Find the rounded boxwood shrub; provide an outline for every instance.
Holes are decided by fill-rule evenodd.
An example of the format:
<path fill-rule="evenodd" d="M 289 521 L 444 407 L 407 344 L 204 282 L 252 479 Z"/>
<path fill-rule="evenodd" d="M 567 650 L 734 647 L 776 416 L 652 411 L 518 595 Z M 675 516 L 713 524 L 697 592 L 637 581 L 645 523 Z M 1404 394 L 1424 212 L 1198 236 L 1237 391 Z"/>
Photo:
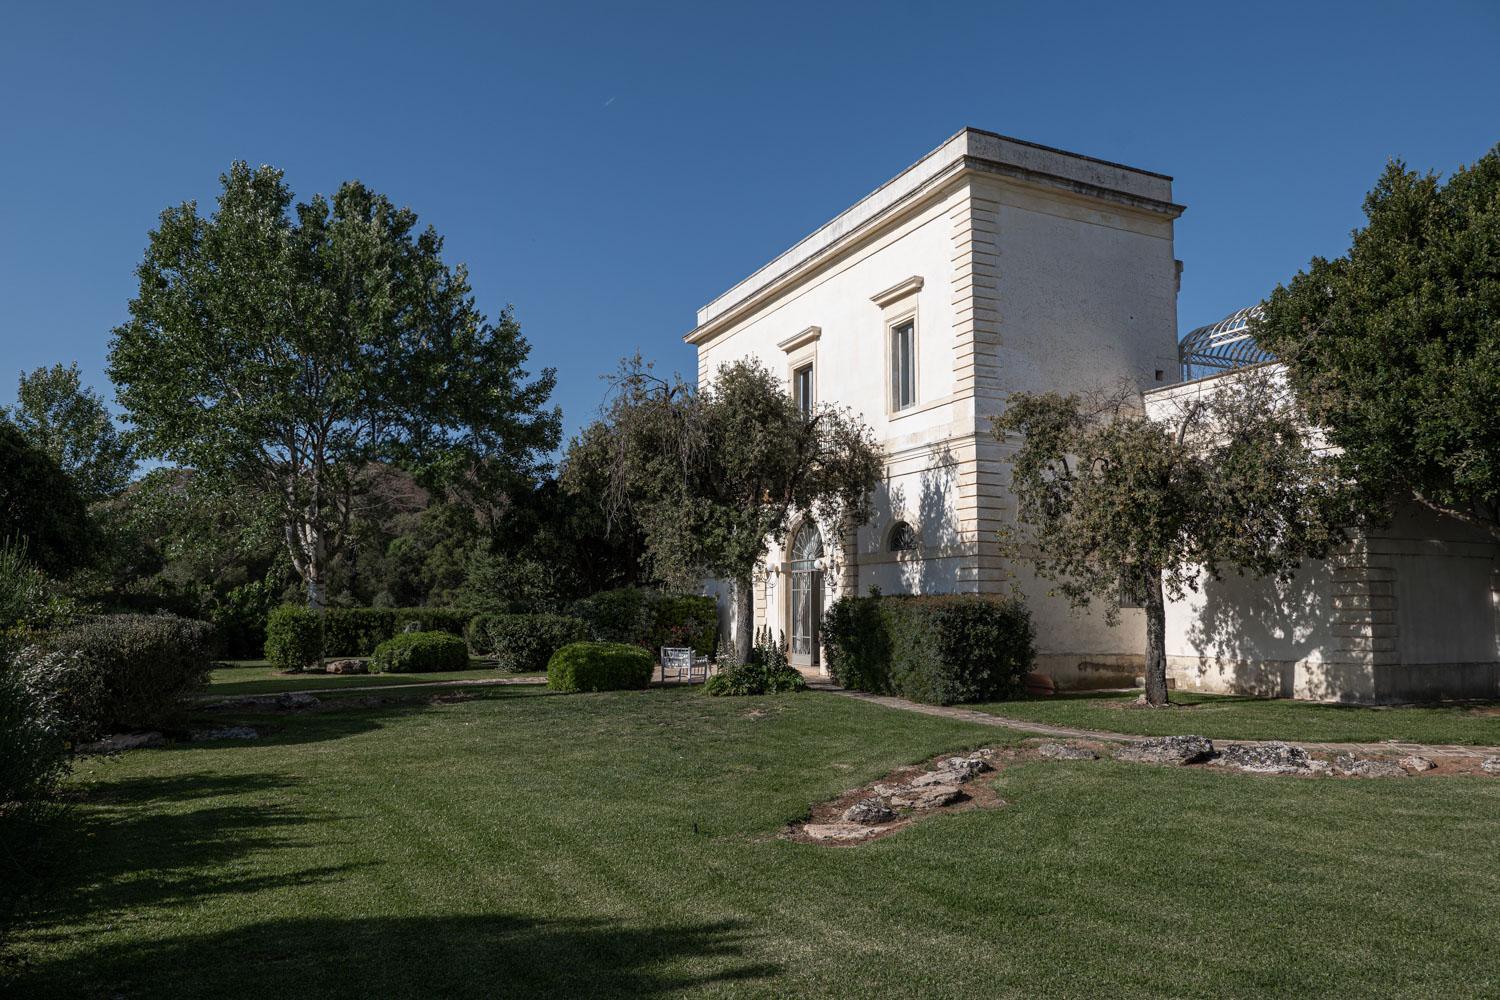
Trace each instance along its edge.
<path fill-rule="evenodd" d="M 298 605 L 287 604 L 274 609 L 268 617 L 266 626 L 265 657 L 273 666 L 284 671 L 301 671 L 321 657 L 323 648 L 322 617 L 316 612 Z"/>
<path fill-rule="evenodd" d="M 654 658 L 639 646 L 621 643 L 597 642 L 578 642 L 563 647 L 554 653 L 547 664 L 548 688 L 565 692 L 640 689 L 648 686 L 654 670 Z"/>
<path fill-rule="evenodd" d="M 494 614 L 477 616 L 471 631 L 470 644 L 483 655 L 495 657 L 499 670 L 518 672 L 544 671 L 553 653 L 567 645 L 585 640 L 587 636 L 587 627 L 581 619 L 568 616 L 545 614 Z"/>
<path fill-rule="evenodd" d="M 404 633 L 379 644 L 374 651 L 370 665 L 372 670 L 389 673 L 452 671 L 467 669 L 469 664 L 467 647 L 462 638 L 445 632 L 431 631 Z"/>

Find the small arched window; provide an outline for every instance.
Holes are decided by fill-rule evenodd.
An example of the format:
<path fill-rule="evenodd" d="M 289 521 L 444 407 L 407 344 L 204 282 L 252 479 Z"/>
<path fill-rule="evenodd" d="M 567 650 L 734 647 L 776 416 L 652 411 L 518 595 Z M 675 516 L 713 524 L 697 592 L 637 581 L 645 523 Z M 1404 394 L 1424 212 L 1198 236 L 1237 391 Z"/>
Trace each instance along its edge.
<path fill-rule="evenodd" d="M 915 533 L 909 524 L 904 521 L 897 521 L 890 530 L 888 538 L 888 550 L 892 552 L 910 551 L 916 549 L 917 541 Z"/>

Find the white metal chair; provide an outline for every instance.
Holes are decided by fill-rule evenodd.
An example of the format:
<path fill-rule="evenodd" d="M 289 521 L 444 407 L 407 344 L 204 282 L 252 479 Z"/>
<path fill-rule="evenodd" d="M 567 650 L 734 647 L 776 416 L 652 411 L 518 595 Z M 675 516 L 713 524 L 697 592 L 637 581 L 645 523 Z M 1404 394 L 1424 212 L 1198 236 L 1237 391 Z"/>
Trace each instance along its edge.
<path fill-rule="evenodd" d="M 695 665 L 693 651 L 690 647 L 662 647 L 660 651 L 660 660 L 662 667 L 662 683 L 672 680 L 678 681 L 691 680 Z"/>

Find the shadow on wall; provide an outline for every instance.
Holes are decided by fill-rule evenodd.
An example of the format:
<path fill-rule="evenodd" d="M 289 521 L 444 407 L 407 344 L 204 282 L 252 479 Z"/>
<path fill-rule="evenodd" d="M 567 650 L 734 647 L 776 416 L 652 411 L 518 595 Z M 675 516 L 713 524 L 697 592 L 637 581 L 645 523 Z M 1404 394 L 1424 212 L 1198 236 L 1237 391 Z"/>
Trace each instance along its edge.
<path fill-rule="evenodd" d="M 1190 594 L 1181 607 L 1192 617 L 1183 634 L 1186 645 L 1198 659 L 1199 677 L 1225 690 L 1274 697 L 1292 697 L 1296 687 L 1296 663 L 1313 656 L 1323 660 L 1331 652 L 1332 616 L 1327 597 L 1332 588 L 1332 573 L 1326 563 L 1308 563 L 1289 580 L 1241 576 L 1230 571 L 1220 580 L 1204 579 L 1198 595 Z M 1315 697 L 1340 697 L 1337 691 Z M 1337 678 L 1329 676 L 1330 684 L 1337 686 Z"/>
<path fill-rule="evenodd" d="M 155 996 L 490 997 L 656 997 L 692 990 L 721 991 L 780 974 L 780 966 L 745 960 L 746 934 L 738 921 L 691 924 L 630 925 L 603 919 L 544 920 L 497 914 L 362 919 L 302 918 L 253 923 L 214 935 L 187 935 L 95 947 L 86 960 L 30 965 L 18 979 L 19 994 L 33 997 L 110 995 L 125 984 Z"/>
<path fill-rule="evenodd" d="M 931 448 L 926 467 L 916 478 L 916 497 L 907 496 L 911 476 L 903 476 L 895 483 L 888 479 L 878 484 L 874 494 L 873 541 L 871 574 L 887 593 L 923 594 L 955 592 L 958 584 L 958 558 L 962 553 L 962 536 L 958 529 L 955 503 L 960 463 L 945 442 Z M 915 535 L 917 548 L 891 552 L 892 531 L 897 522 L 908 522 Z"/>

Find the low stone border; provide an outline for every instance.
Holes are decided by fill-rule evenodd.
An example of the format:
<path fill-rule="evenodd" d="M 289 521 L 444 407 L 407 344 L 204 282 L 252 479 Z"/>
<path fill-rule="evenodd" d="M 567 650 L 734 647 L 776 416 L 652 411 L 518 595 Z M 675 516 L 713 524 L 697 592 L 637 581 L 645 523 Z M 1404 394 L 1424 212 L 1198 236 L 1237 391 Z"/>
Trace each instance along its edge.
<path fill-rule="evenodd" d="M 925 765 L 904 768 L 811 808 L 808 818 L 791 824 L 781 833 L 784 839 L 827 846 L 852 846 L 886 837 L 928 816 L 974 808 L 993 808 L 1007 805 L 991 782 L 974 780 L 1013 764 L 1031 761 L 1094 761 L 1109 757 L 1119 761 L 1145 765 L 1226 769 L 1252 774 L 1347 780 L 1462 774 L 1500 776 L 1500 755 L 1437 759 L 1413 754 L 1396 757 L 1339 753 L 1316 755 L 1301 746 L 1280 742 L 1251 743 L 1231 742 L 1219 747 L 1205 737 L 1190 735 L 1136 739 L 1125 744 L 1104 740 L 1029 740 L 1020 747 L 984 748 L 969 754 L 936 758 Z"/>

